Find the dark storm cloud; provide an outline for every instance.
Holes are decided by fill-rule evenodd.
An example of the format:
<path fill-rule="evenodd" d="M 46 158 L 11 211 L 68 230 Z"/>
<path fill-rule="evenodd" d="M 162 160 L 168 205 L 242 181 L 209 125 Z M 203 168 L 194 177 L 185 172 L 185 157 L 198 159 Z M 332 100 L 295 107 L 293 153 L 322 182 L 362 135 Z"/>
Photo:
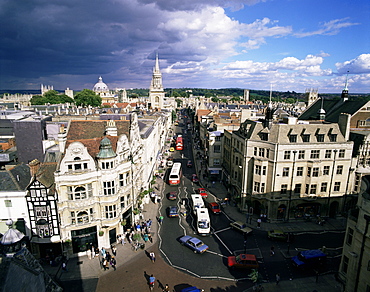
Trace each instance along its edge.
<path fill-rule="evenodd" d="M 161 34 L 155 31 L 158 20 L 154 17 L 152 8 L 137 4 L 133 1 L 73 1 L 9 1 L 1 0 L 0 5 L 0 39 L 1 37 L 0 52 L 1 75 L 3 80 L 0 85 L 3 89 L 7 87 L 3 82 L 8 78 L 14 77 L 21 78 L 35 78 L 63 74 L 77 75 L 92 74 L 105 74 L 124 65 L 130 67 L 129 71 L 146 70 L 140 65 L 142 59 L 146 57 L 157 48 L 162 39 Z"/>

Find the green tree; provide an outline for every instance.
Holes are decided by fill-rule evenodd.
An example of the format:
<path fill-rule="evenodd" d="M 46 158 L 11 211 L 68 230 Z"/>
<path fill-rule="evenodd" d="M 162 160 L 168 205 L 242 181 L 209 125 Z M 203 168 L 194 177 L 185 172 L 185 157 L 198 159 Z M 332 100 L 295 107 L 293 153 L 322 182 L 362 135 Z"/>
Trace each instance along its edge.
<path fill-rule="evenodd" d="M 31 105 L 43 105 L 48 102 L 47 101 L 44 97 L 40 95 L 36 95 L 32 97 L 30 101 L 31 103 Z"/>
<path fill-rule="evenodd" d="M 216 103 L 220 101 L 220 99 L 216 97 L 213 97 L 212 96 L 211 101 Z"/>
<path fill-rule="evenodd" d="M 76 94 L 74 99 L 77 106 L 90 106 L 88 105 L 95 107 L 101 106 L 101 104 L 102 100 L 100 96 L 95 93 L 94 91 L 87 89 L 83 89 L 83 90 L 79 92 Z"/>

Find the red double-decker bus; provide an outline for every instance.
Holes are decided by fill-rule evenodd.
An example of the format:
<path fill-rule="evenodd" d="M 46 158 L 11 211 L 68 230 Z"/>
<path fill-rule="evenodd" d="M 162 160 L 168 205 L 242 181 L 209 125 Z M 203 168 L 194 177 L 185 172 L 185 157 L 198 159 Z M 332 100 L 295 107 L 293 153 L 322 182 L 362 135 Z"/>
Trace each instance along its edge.
<path fill-rule="evenodd" d="M 176 150 L 183 150 L 183 138 L 181 137 L 177 137 L 176 142 Z"/>

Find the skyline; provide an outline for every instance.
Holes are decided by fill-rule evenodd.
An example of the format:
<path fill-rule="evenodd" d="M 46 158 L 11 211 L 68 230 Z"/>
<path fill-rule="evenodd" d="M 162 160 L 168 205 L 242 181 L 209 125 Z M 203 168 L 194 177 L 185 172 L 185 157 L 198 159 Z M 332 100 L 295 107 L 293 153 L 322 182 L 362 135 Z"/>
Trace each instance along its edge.
<path fill-rule="evenodd" d="M 287 0 L 200 0 L 178 1 L 155 0 L 57 1 L 34 0 L 30 2 L 0 0 L 1 43 L 0 48 L 0 90 L 38 90 L 41 84 L 52 85 L 59 90 L 69 88 L 74 90 L 91 89 L 101 76 L 110 89 L 119 88 L 149 88 L 157 52 L 165 88 L 240 88 L 260 90 L 269 90 L 271 84 L 274 91 L 289 91 L 304 92 L 306 88 L 316 88 L 321 93 L 340 93 L 344 87 L 347 73 L 349 93 L 370 93 L 370 3 L 365 0 L 356 1 L 356 5 L 349 1 Z"/>

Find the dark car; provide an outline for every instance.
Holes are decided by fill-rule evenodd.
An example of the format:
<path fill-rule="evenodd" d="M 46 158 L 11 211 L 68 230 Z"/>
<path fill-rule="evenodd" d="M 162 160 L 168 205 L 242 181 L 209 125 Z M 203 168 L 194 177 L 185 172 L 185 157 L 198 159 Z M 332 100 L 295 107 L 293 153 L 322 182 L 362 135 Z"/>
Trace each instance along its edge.
<path fill-rule="evenodd" d="M 291 263 L 292 261 L 293 266 L 299 269 L 314 269 L 318 270 L 324 268 L 326 264 L 327 256 L 327 255 L 320 250 L 316 249 L 317 250 L 307 250 L 299 252 L 297 255 L 291 258 Z"/>
<path fill-rule="evenodd" d="M 234 221 L 236 222 L 231 222 L 230 224 L 231 228 L 232 228 L 243 233 L 244 233 L 248 234 L 252 232 L 252 229 L 246 225 L 247 224 L 240 221 Z"/>
<path fill-rule="evenodd" d="M 208 246 L 203 243 L 200 239 L 186 235 L 187 236 L 184 236 L 179 239 L 180 243 L 188 247 L 194 251 L 196 253 L 204 253 L 208 248 Z"/>
<path fill-rule="evenodd" d="M 267 235 L 268 239 L 273 240 L 280 241 L 284 241 L 285 243 L 288 239 L 288 233 L 286 233 L 280 230 L 270 230 Z"/>
<path fill-rule="evenodd" d="M 178 210 L 177 206 L 172 206 L 168 207 L 168 217 L 176 217 L 180 216 L 178 214 Z"/>
<path fill-rule="evenodd" d="M 220 214 L 221 212 L 220 205 L 216 202 L 210 202 L 209 204 L 208 202 L 208 207 L 211 213 L 216 214 Z"/>
<path fill-rule="evenodd" d="M 249 254 L 240 254 L 236 256 L 229 256 L 228 259 L 228 267 L 231 268 L 251 269 L 258 269 L 259 265 L 255 255 Z"/>
<path fill-rule="evenodd" d="M 175 191 L 170 191 L 172 192 L 168 193 L 168 199 L 171 200 L 176 200 L 177 198 L 177 192 Z"/>
<path fill-rule="evenodd" d="M 199 180 L 197 175 L 196 174 L 192 174 L 191 181 L 194 183 L 199 183 Z"/>
<path fill-rule="evenodd" d="M 207 198 L 208 195 L 205 188 L 199 188 L 195 191 L 199 194 L 204 198 Z"/>
<path fill-rule="evenodd" d="M 187 162 L 187 167 L 190 168 L 193 166 L 192 162 L 193 161 L 189 160 Z"/>

